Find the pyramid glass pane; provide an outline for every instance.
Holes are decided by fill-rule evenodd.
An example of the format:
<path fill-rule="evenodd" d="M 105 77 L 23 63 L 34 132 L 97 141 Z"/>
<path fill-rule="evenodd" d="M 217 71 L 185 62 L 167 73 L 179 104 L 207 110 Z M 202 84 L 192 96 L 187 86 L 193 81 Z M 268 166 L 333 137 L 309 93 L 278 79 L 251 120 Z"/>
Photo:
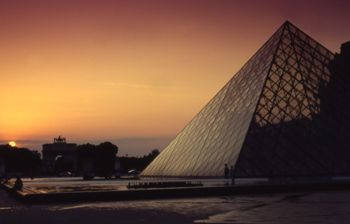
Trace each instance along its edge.
<path fill-rule="evenodd" d="M 350 125 L 349 112 L 350 90 L 346 87 L 350 85 L 350 78 L 337 70 L 335 64 L 334 54 L 321 45 L 290 23 L 286 22 L 243 67 L 193 119 L 143 172 L 143 176 L 198 176 L 205 177 L 222 176 L 225 163 L 234 166 L 236 175 L 240 177 L 264 177 L 332 175 L 344 175 L 350 173 L 350 149 L 346 141 L 350 138 L 349 129 Z"/>
<path fill-rule="evenodd" d="M 268 73 L 283 29 L 279 29 L 264 45 L 243 67 L 193 119 L 163 151 L 142 173 L 146 176 L 217 176 L 222 174 L 222 163 L 231 163 L 237 159 L 256 106 L 258 100 L 266 77 Z"/>
<path fill-rule="evenodd" d="M 336 135 L 327 131 L 320 131 L 324 129 L 333 130 L 328 122 L 322 121 L 322 103 L 326 101 L 322 95 L 321 87 L 330 84 L 331 76 L 328 66 L 333 58 L 333 54 L 310 38 L 289 23 L 286 27 L 286 34 L 282 38 L 282 43 L 276 53 L 276 59 L 273 63 L 272 68 L 268 77 L 247 135 L 239 159 L 236 164 L 237 176 L 244 177 L 268 177 L 322 175 L 330 175 L 334 173 L 334 166 L 337 159 L 334 155 L 335 140 L 331 141 Z M 330 123 L 334 124 L 340 122 L 339 118 L 333 117 L 329 112 L 326 117 L 331 119 Z"/>

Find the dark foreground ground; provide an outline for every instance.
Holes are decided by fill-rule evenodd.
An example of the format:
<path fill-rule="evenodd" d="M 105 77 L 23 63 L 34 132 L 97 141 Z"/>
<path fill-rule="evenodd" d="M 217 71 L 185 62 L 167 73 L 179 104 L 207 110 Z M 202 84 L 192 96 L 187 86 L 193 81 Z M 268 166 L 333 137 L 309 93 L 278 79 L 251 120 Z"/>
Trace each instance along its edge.
<path fill-rule="evenodd" d="M 298 193 L 271 195 L 247 196 L 222 197 L 187 199 L 110 202 L 88 203 L 54 204 L 44 205 L 24 205 L 19 203 L 8 196 L 6 192 L 0 190 L 0 224 L 33 223 L 64 224 L 71 223 L 80 223 L 85 224 L 96 223 L 100 224 L 111 223 L 230 223 L 279 223 L 284 224 L 307 223 L 350 223 L 350 191 L 303 193 Z"/>

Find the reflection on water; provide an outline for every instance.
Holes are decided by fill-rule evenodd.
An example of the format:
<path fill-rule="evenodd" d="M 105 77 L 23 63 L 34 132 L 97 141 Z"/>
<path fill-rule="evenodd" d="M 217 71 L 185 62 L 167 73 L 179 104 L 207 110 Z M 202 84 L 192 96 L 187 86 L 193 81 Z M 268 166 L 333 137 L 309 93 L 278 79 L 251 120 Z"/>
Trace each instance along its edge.
<path fill-rule="evenodd" d="M 160 213 L 165 212 L 173 212 L 188 217 L 192 217 L 193 223 L 277 223 L 287 224 L 304 223 L 350 223 L 350 192 L 322 192 L 318 193 L 303 193 L 256 196 L 219 197 L 213 198 L 162 200 L 140 201 L 97 203 L 90 203 L 75 205 L 54 206 L 50 209 L 58 211 L 63 210 L 96 209 L 100 210 L 111 209 L 116 211 L 125 209 L 137 211 L 148 210 L 156 211 Z"/>
<path fill-rule="evenodd" d="M 118 223 L 137 223 L 137 220 L 144 220 L 143 223 L 259 223 L 266 224 L 275 223 L 281 224 L 314 223 L 326 224 L 331 223 L 350 223 L 350 191 L 340 191 L 338 192 L 325 192 L 281 194 L 248 196 L 221 197 L 186 199 L 132 201 L 77 203 L 64 204 L 32 205 L 28 206 L 19 204 L 15 201 L 7 198 L 3 191 L 0 194 L 0 223 L 8 223 L 7 221 L 21 218 L 29 221 L 38 220 L 41 222 L 47 222 L 51 224 L 61 223 L 62 217 L 66 220 L 76 220 L 78 216 L 83 224 L 95 223 L 97 219 L 100 224 L 109 223 L 113 220 L 118 219 Z"/>
<path fill-rule="evenodd" d="M 251 201 L 251 204 L 247 206 L 241 204 L 234 207 L 232 210 L 216 214 L 210 215 L 208 218 L 195 220 L 195 223 L 267 223 L 279 223 L 284 224 L 307 223 L 318 223 L 322 224 L 331 223 L 350 223 L 350 192 L 329 192 L 325 193 L 314 193 L 297 195 L 279 196 L 273 196 L 261 199 L 261 203 L 257 201 Z"/>

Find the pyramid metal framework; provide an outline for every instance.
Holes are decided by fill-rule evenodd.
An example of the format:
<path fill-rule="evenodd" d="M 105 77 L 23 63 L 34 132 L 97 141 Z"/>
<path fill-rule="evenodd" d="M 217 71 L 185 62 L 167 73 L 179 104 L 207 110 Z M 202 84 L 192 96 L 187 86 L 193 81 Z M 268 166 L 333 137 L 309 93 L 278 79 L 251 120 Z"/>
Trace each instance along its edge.
<path fill-rule="evenodd" d="M 344 122 L 348 109 L 344 106 L 349 99 L 349 94 L 344 93 L 346 89 L 346 82 L 331 74 L 329 66 L 335 55 L 289 22 L 285 22 L 240 70 L 188 124 L 148 167 L 142 172 L 142 176 L 165 177 L 219 177 L 224 175 L 224 164 L 234 165 L 236 177 L 260 177 L 334 175 L 350 173 L 350 149 L 345 140 L 349 138 L 346 127 L 349 122 Z"/>

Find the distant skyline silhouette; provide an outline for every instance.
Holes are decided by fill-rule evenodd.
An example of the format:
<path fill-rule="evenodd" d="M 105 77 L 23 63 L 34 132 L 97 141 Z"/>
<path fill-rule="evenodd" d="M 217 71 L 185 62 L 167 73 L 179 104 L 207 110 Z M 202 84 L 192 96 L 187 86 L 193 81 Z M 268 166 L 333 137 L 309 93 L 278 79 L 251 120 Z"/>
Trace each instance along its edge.
<path fill-rule="evenodd" d="M 145 154 L 154 148 L 162 149 L 190 120 L 241 67 L 266 40 L 269 35 L 285 20 L 289 20 L 334 52 L 339 51 L 340 44 L 350 39 L 350 32 L 348 28 L 350 2 L 341 0 L 333 1 L 282 1 L 272 0 L 251 2 L 243 1 L 93 1 L 74 0 L 69 1 L 17 0 L 19 1 L 1 1 L 0 6 L 0 72 L 1 76 L 0 144 L 13 140 L 21 147 L 41 150 L 41 144 L 51 142 L 54 137 L 61 134 L 70 141 L 79 143 L 111 141 L 119 146 L 121 155 Z"/>
<path fill-rule="evenodd" d="M 162 149 L 171 141 L 171 137 L 155 138 L 130 137 L 128 138 L 112 139 L 106 140 L 102 139 L 100 140 L 96 140 L 76 141 L 72 139 L 67 138 L 67 142 L 72 143 L 84 144 L 87 143 L 96 144 L 105 141 L 109 141 L 115 143 L 119 147 L 118 156 L 141 156 L 145 155 L 149 153 L 154 149 Z M 15 142 L 20 146 L 24 146 L 32 150 L 42 151 L 42 145 L 48 143 L 52 143 L 54 138 L 49 138 L 51 139 L 21 140 Z M 0 144 L 8 144 L 8 141 L 1 141 Z"/>

